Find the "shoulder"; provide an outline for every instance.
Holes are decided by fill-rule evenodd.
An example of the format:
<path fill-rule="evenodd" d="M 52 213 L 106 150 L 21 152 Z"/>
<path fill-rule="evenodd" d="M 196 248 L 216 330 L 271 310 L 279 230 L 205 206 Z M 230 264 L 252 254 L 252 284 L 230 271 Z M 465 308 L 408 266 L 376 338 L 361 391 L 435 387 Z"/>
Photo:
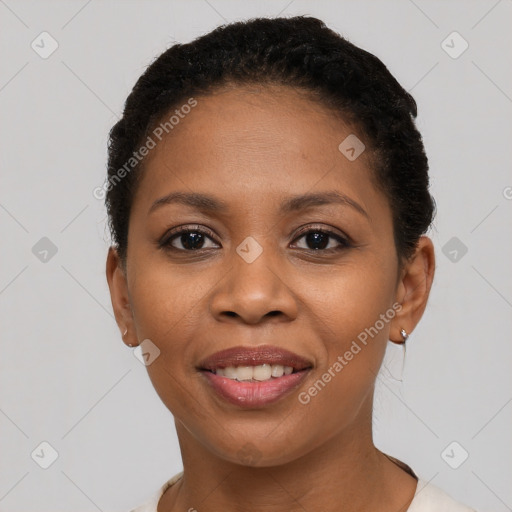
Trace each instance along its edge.
<path fill-rule="evenodd" d="M 477 512 L 469 507 L 455 500 L 438 487 L 420 478 L 419 478 L 416 492 L 413 500 L 406 512 Z"/>
<path fill-rule="evenodd" d="M 157 512 L 158 503 L 160 499 L 167 489 L 171 486 L 182 477 L 183 473 L 184 472 L 180 472 L 172 477 L 171 479 L 166 482 L 142 505 L 136 508 L 131 510 L 130 512 Z"/>
<path fill-rule="evenodd" d="M 476 512 L 475 510 L 455 500 L 440 488 L 418 476 L 408 465 L 396 458 L 384 453 L 384 455 L 412 476 L 418 481 L 414 497 L 406 512 Z"/>

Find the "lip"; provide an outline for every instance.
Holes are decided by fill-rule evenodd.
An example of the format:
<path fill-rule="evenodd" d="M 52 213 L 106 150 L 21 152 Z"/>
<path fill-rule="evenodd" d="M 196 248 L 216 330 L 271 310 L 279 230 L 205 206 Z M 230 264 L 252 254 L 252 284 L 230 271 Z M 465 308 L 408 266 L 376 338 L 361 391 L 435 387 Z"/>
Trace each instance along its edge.
<path fill-rule="evenodd" d="M 267 345 L 262 345 L 258 347 L 247 347 L 239 346 L 217 352 L 203 360 L 199 365 L 197 369 L 213 371 L 218 368 L 225 368 L 231 366 L 255 366 L 263 364 L 277 364 L 294 367 L 294 371 L 300 371 L 313 366 L 311 362 L 295 353 L 289 351 L 278 347 Z"/>
<path fill-rule="evenodd" d="M 313 366 L 311 362 L 295 353 L 276 347 L 266 345 L 257 347 L 235 347 L 215 353 L 201 362 L 198 369 L 205 378 L 210 388 L 222 399 L 240 408 L 249 409 L 260 408 L 275 403 L 288 395 L 301 384 Z M 277 364 L 293 367 L 293 373 L 261 382 L 238 381 L 212 373 L 216 369 L 231 366 L 256 366 L 263 364 Z"/>
<path fill-rule="evenodd" d="M 298 372 L 261 382 L 250 382 L 233 380 L 223 376 L 219 376 L 206 370 L 202 372 L 213 390 L 222 398 L 228 402 L 241 408 L 250 409 L 261 408 L 276 402 L 288 395 L 291 391 L 299 386 L 310 370 L 306 369 Z"/>

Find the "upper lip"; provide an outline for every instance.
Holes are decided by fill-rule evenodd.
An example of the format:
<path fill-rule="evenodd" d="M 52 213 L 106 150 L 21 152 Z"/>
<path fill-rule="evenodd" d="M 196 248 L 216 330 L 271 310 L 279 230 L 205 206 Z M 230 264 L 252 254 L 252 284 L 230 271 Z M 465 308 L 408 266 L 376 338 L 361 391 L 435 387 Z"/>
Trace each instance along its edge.
<path fill-rule="evenodd" d="M 313 366 L 311 362 L 299 355 L 282 348 L 268 345 L 262 345 L 255 347 L 249 347 L 239 346 L 220 351 L 213 354 L 204 359 L 199 365 L 199 369 L 204 370 L 212 370 L 234 366 L 255 366 L 264 364 L 288 366 L 292 367 L 296 372 Z"/>

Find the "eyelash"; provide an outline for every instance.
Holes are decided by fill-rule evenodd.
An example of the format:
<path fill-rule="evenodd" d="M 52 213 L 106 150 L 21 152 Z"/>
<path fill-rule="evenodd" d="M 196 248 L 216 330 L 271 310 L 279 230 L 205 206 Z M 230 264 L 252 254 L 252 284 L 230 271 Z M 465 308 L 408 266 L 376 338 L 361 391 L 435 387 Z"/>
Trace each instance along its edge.
<path fill-rule="evenodd" d="M 191 226 L 187 228 L 177 228 L 167 233 L 158 244 L 158 247 L 168 251 L 179 252 L 199 253 L 209 248 L 203 249 L 189 250 L 176 248 L 170 244 L 173 240 L 184 234 L 191 233 L 195 233 L 203 235 L 215 241 L 215 236 L 212 231 L 198 226 Z M 298 232 L 294 240 L 295 241 L 310 233 L 320 233 L 336 240 L 340 244 L 338 247 L 326 249 L 300 249 L 312 253 L 320 253 L 318 252 L 330 253 L 340 251 L 352 247 L 352 244 L 348 238 L 322 227 L 310 226 Z"/>

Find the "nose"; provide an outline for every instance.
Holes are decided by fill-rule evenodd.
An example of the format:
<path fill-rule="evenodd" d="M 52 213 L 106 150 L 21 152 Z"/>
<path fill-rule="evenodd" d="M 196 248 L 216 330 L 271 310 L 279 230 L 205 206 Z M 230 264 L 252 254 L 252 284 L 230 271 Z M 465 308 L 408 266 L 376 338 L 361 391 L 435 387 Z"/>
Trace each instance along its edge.
<path fill-rule="evenodd" d="M 262 253 L 252 262 L 247 261 L 234 251 L 229 263 L 231 266 L 225 277 L 221 279 L 211 296 L 210 305 L 211 312 L 219 321 L 242 321 L 248 324 L 257 324 L 264 321 L 283 322 L 290 321 L 296 318 L 298 308 L 296 299 L 290 285 L 291 278 L 289 273 L 283 272 L 283 265 L 269 247 L 263 249 Z"/>

